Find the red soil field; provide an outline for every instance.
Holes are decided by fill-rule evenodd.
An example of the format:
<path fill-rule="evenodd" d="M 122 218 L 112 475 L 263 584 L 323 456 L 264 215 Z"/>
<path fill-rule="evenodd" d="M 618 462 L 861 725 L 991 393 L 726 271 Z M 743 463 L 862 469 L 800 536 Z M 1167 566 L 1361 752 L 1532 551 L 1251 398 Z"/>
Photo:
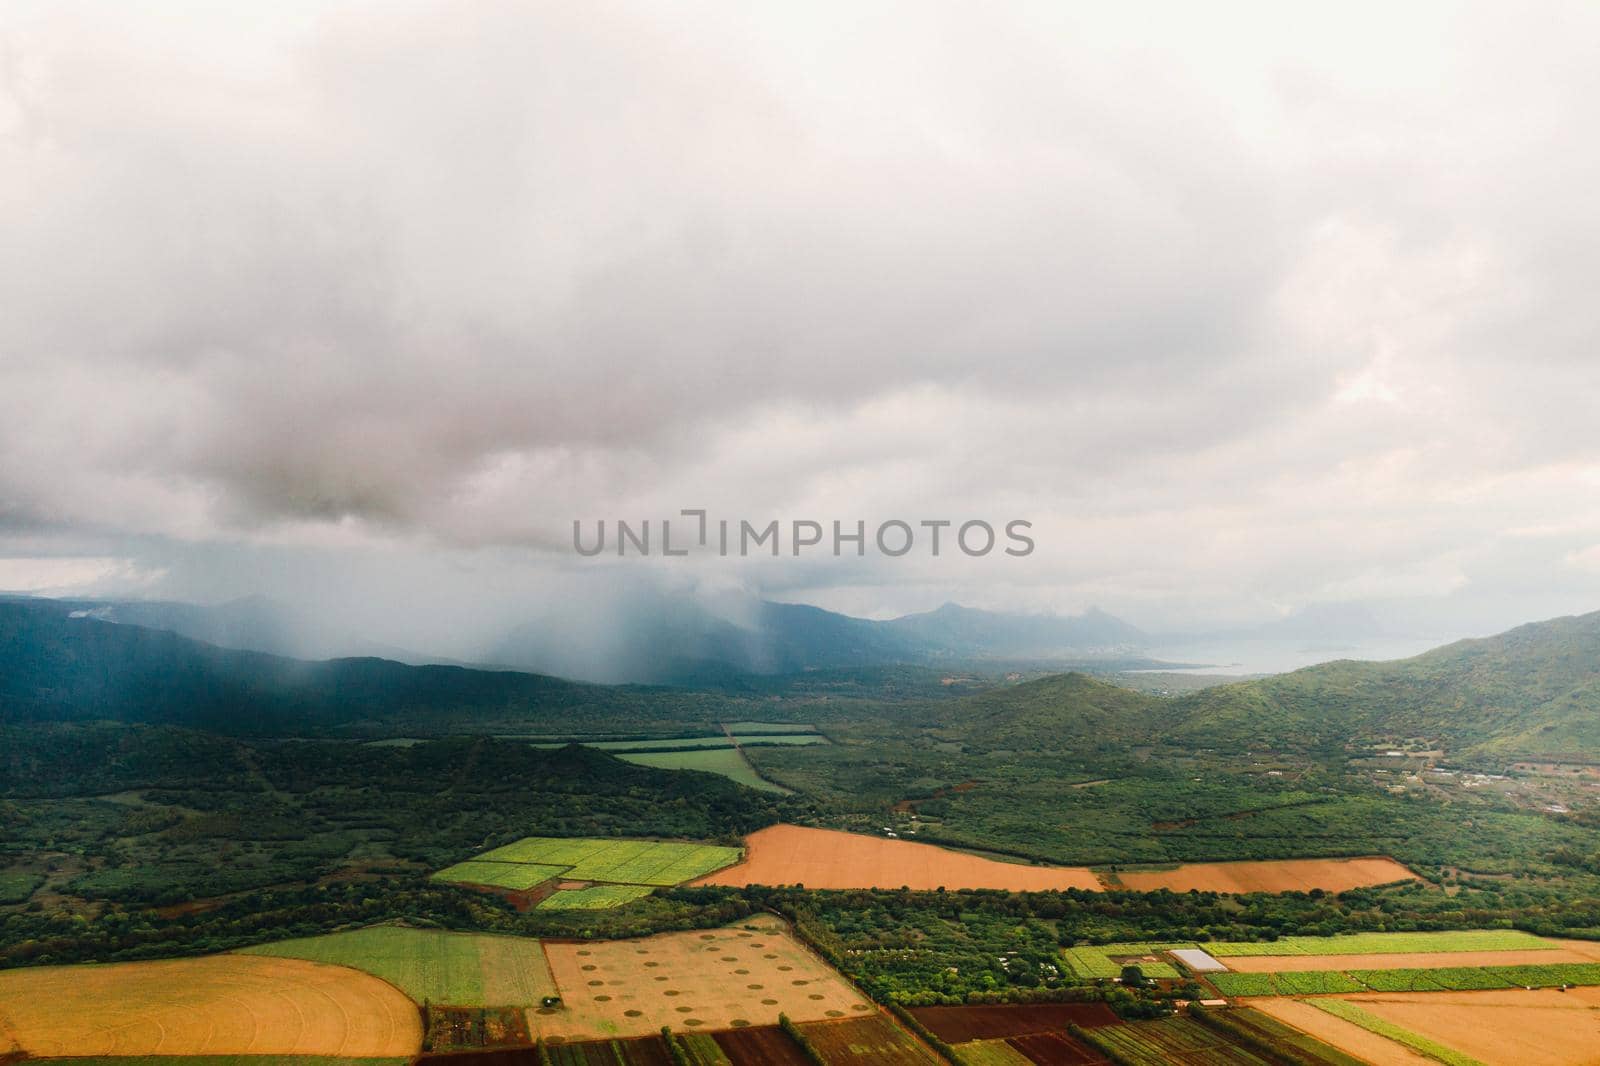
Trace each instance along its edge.
<path fill-rule="evenodd" d="M 1229 893 L 1307 891 L 1319 888 L 1329 892 L 1414 879 L 1415 875 L 1404 866 L 1386 857 L 1268 860 L 1190 864 L 1172 870 L 1122 872 L 1117 876 L 1127 888 L 1137 891 L 1151 891 L 1163 888 L 1176 892 L 1195 890 Z"/>
<path fill-rule="evenodd" d="M 1117 1024 L 1120 1020 L 1105 1003 L 1044 1003 L 1040 1004 L 977 1006 L 951 1006 L 916 1008 L 911 1011 L 914 1017 L 942 1040 L 951 1044 L 982 1039 L 993 1039 L 1064 1030 L 1074 1023 L 1085 1028 Z"/>
<path fill-rule="evenodd" d="M 1097 890 L 1103 886 L 1088 868 L 1031 866 L 1000 862 L 925 844 L 822 829 L 777 824 L 747 836 L 745 860 L 697 880 L 690 884 L 735 886 L 804 884 L 807 888 L 838 889 L 907 887 L 920 890 L 982 888 L 1028 891 L 1070 888 Z"/>
<path fill-rule="evenodd" d="M 764 1026 L 715 1032 L 712 1036 L 734 1066 L 812 1066 L 811 1062 L 792 1039 L 777 1026 Z"/>
<path fill-rule="evenodd" d="M 1065 1033 L 1042 1033 L 1010 1038 L 1006 1043 L 1041 1066 L 1097 1066 L 1110 1062 L 1101 1053 L 1080 1043 Z"/>

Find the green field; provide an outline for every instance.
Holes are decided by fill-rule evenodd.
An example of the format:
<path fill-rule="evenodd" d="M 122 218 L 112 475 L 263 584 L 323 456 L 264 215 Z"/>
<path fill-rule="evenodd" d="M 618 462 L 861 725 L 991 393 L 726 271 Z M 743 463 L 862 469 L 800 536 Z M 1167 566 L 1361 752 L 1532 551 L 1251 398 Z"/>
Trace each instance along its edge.
<path fill-rule="evenodd" d="M 1177 948 L 1187 948 L 1194 945 L 1187 943 L 1114 943 L 1095 946 L 1081 946 L 1063 949 L 1062 955 L 1073 974 L 1080 978 L 1108 979 L 1120 977 L 1123 965 L 1112 957 L 1150 955 Z M 1136 961 L 1132 963 L 1140 968 L 1145 977 L 1155 979 L 1176 979 L 1179 975 L 1177 970 L 1169 961 L 1148 962 Z"/>
<path fill-rule="evenodd" d="M 787 734 L 814 733 L 816 729 L 815 725 L 750 721 L 720 723 L 726 730 L 735 735 L 762 734 Z"/>
<path fill-rule="evenodd" d="M 718 774 L 747 787 L 769 792 L 784 793 L 790 791 L 759 777 L 738 750 L 730 747 L 710 750 L 653 752 L 621 754 L 617 757 L 636 764 L 669 770 L 693 770 Z"/>
<path fill-rule="evenodd" d="M 1481 1061 L 1456 1051 L 1440 1043 L 1387 1021 L 1354 1004 L 1339 999 L 1314 999 L 1306 1001 L 1324 1011 L 1403 1045 L 1449 1066 L 1486 1066 Z"/>
<path fill-rule="evenodd" d="M 586 888 L 559 890 L 541 902 L 538 907 L 547 910 L 592 910 L 616 907 L 649 894 L 653 889 L 647 885 L 594 885 Z"/>
<path fill-rule="evenodd" d="M 1266 942 L 1218 942 L 1199 945 L 1215 957 L 1364 954 L 1518 950 L 1555 949 L 1557 945 L 1526 932 L 1508 929 L 1401 933 L 1359 933 L 1327 937 L 1292 936 Z"/>
<path fill-rule="evenodd" d="M 456 883 L 482 885 L 524 891 L 564 873 L 566 868 L 562 866 L 469 860 L 451 866 L 433 875 L 434 880 Z"/>
<path fill-rule="evenodd" d="M 1600 985 L 1600 963 L 1556 963 L 1552 964 L 1473 967 L 1372 969 L 1276 973 L 1223 973 L 1208 975 L 1208 980 L 1225 996 L 1289 996 L 1352 992 L 1455 991 Z"/>
<path fill-rule="evenodd" d="M 539 942 L 528 938 L 459 933 L 392 926 L 374 927 L 245 948 L 241 953 L 293 958 L 345 966 L 366 972 L 389 982 L 418 1003 L 460 1006 L 535 1006 L 543 996 L 558 994 Z"/>
<path fill-rule="evenodd" d="M 740 849 L 713 845 L 614 838 L 568 838 L 528 837 L 477 856 L 473 861 L 507 864 L 530 864 L 561 869 L 565 879 L 627 885 L 672 886 L 732 864 L 740 859 Z"/>

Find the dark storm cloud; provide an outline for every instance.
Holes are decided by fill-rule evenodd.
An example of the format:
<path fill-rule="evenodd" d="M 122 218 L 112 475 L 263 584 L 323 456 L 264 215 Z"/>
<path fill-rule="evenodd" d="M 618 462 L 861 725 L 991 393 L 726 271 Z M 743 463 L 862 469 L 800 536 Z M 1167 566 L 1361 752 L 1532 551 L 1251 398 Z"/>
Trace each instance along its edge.
<path fill-rule="evenodd" d="M 279 546 L 292 554 L 382 544 L 421 554 L 529 547 L 559 570 L 572 517 L 649 516 L 699 504 L 749 516 L 1028 515 L 1046 543 L 1025 577 L 919 564 L 701 574 L 766 589 L 871 588 L 852 607 L 948 596 L 1046 606 L 1269 614 L 1318 598 L 1449 597 L 1505 567 L 1590 594 L 1596 395 L 1593 188 L 1600 152 L 1572 136 L 1597 118 L 1593 9 L 1553 4 L 1534 16 L 1489 5 L 1359 9 L 1294 17 L 1268 4 L 1197 13 L 1180 6 L 1074 12 L 1061 5 L 489 5 L 213 7 L 162 20 L 116 5 L 21 5 L 0 19 L 0 392 L 0 522 L 62 530 L 58 549 L 114 558 L 117 536 L 156 573 L 182 570 L 186 545 Z"/>

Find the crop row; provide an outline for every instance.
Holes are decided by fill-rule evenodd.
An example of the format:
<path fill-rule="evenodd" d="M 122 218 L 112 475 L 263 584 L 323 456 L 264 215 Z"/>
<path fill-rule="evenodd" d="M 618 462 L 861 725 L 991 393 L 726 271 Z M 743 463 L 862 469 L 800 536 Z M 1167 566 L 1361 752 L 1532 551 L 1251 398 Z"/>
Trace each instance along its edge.
<path fill-rule="evenodd" d="M 1185 1017 L 1175 1017 L 1154 1022 L 1125 1024 L 1074 1032 L 1077 1036 L 1105 1053 L 1115 1061 L 1133 1066 L 1162 1066 L 1175 1062 L 1204 1062 L 1211 1066 L 1260 1066 L 1264 1060 L 1236 1045 L 1223 1035 Z"/>

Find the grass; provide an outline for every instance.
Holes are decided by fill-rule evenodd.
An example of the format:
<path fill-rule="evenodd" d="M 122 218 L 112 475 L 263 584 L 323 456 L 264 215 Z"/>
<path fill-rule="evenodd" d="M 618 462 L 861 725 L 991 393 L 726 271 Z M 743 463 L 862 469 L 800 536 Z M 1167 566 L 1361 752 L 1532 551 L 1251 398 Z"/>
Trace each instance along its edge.
<path fill-rule="evenodd" d="M 433 880 L 455 883 L 484 885 L 520 891 L 524 891 L 564 873 L 565 867 L 549 865 L 470 860 L 449 867 L 433 875 Z"/>
<path fill-rule="evenodd" d="M 742 746 L 804 746 L 830 743 L 825 737 L 814 733 L 802 734 L 736 734 L 733 739 Z"/>
<path fill-rule="evenodd" d="M 759 734 L 763 733 L 782 734 L 814 733 L 816 729 L 814 724 L 805 724 L 777 723 L 756 721 L 721 722 L 724 728 L 735 735 Z"/>
<path fill-rule="evenodd" d="M 1268 942 L 1219 942 L 1200 945 L 1215 957 L 1367 954 L 1555 949 L 1559 946 L 1520 930 L 1468 930 L 1462 931 L 1400 933 L 1359 933 L 1327 937 L 1291 936 Z"/>
<path fill-rule="evenodd" d="M 722 846 L 616 838 L 564 838 L 528 837 L 478 856 L 474 861 L 507 864 L 530 864 L 561 869 L 566 879 L 628 885 L 672 886 L 732 864 L 740 858 L 740 849 Z"/>
<path fill-rule="evenodd" d="M 1391 1040 L 1449 1066 L 1486 1066 L 1481 1061 L 1466 1055 L 1426 1037 L 1389 1022 L 1354 1004 L 1339 999 L 1315 999 L 1306 1001 L 1321 1010 Z"/>
<path fill-rule="evenodd" d="M 543 996 L 558 994 L 539 943 L 533 939 L 414 929 L 397 926 L 376 926 L 339 933 L 284 941 L 244 949 L 242 953 L 292 958 L 350 967 L 377 976 L 401 990 L 415 1002 L 463 1006 L 535 1006 Z"/>
<path fill-rule="evenodd" d="M 666 751 L 618 754 L 625 761 L 660 769 L 689 770 L 719 774 L 749 788 L 776 793 L 788 793 L 786 788 L 761 779 L 737 749 L 727 748 L 692 751 Z"/>
<path fill-rule="evenodd" d="M 647 885 L 598 885 L 585 888 L 558 891 L 541 902 L 538 907 L 547 910 L 584 910 L 607 909 L 625 904 L 649 894 L 653 889 Z"/>

